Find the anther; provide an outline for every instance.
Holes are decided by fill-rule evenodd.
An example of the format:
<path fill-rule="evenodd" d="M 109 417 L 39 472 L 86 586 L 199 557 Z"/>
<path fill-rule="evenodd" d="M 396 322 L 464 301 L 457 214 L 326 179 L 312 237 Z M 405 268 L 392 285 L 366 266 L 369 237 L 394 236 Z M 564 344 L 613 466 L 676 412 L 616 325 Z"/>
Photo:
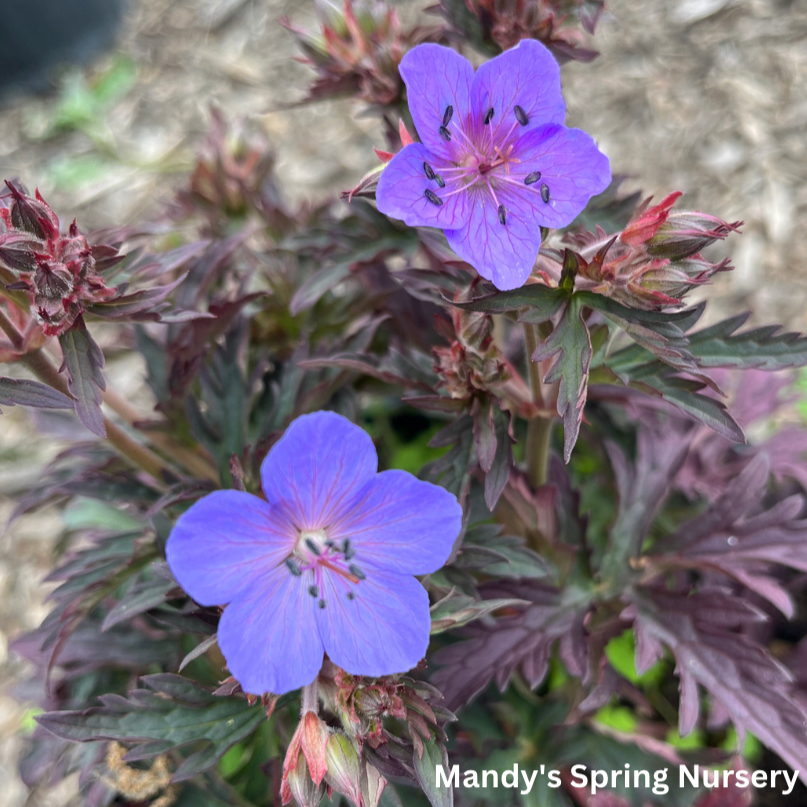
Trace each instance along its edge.
<path fill-rule="evenodd" d="M 545 203 L 549 203 L 550 193 L 549 189 L 546 184 L 542 184 L 540 190 L 541 199 Z"/>
<path fill-rule="evenodd" d="M 446 183 L 445 182 L 443 178 L 438 174 L 435 174 L 435 179 L 437 183 L 440 188 L 444 188 Z"/>
<path fill-rule="evenodd" d="M 494 114 L 494 108 L 490 108 L 487 112 L 483 122 L 485 124 L 483 125 L 488 125 L 492 119 L 492 118 Z"/>
<path fill-rule="evenodd" d="M 443 116 L 442 123 L 443 127 L 447 127 L 448 123 L 452 120 L 454 110 L 452 105 L 449 105 L 446 109 Z"/>
<path fill-rule="evenodd" d="M 498 218 L 501 224 L 504 225 L 506 224 L 506 207 L 501 203 L 498 207 Z"/>
<path fill-rule="evenodd" d="M 348 599 L 352 601 L 353 600 L 355 599 L 355 593 L 351 591 L 348 591 L 347 596 Z"/>
<path fill-rule="evenodd" d="M 535 183 L 540 180 L 542 175 L 540 171 L 535 172 L 531 173 L 524 179 L 524 184 L 529 186 Z"/>
<path fill-rule="evenodd" d="M 318 603 L 318 607 L 321 609 L 323 609 L 326 607 L 326 603 L 324 599 L 320 599 Z"/>
<path fill-rule="evenodd" d="M 315 555 L 320 555 L 320 549 L 312 539 L 306 537 L 305 543 L 309 550 Z"/>
<path fill-rule="evenodd" d="M 352 546 L 349 538 L 345 538 L 343 542 L 342 552 L 346 560 L 350 560 L 356 554 Z"/>
<path fill-rule="evenodd" d="M 302 573 L 300 569 L 297 565 L 290 557 L 285 560 L 285 564 L 294 577 L 300 577 Z"/>
<path fill-rule="evenodd" d="M 355 565 L 351 564 L 348 568 L 351 573 L 360 580 L 366 579 L 366 575 L 362 571 L 360 568 Z"/>
<path fill-rule="evenodd" d="M 439 129 L 439 134 L 447 141 L 451 142 L 451 134 L 445 126 L 441 126 Z"/>
<path fill-rule="evenodd" d="M 526 113 L 522 107 L 516 104 L 513 109 L 515 115 L 519 124 L 523 126 L 527 126 L 529 119 Z"/>
<path fill-rule="evenodd" d="M 443 206 L 443 200 L 430 190 L 426 189 L 424 193 L 427 199 L 433 204 L 437 206 Z"/>
<path fill-rule="evenodd" d="M 319 596 L 319 590 L 317 586 L 315 585 L 311 585 L 308 587 L 308 591 L 311 596 L 315 598 Z"/>
<path fill-rule="evenodd" d="M 427 179 L 431 180 L 435 180 L 436 175 L 431 166 L 425 161 L 423 163 L 423 168 Z"/>

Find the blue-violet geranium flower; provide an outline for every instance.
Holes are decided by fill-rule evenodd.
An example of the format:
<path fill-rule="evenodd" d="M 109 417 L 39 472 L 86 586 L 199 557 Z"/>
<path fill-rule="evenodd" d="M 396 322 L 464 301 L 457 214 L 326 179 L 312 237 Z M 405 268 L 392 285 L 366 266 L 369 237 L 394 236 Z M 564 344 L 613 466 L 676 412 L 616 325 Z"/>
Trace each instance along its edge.
<path fill-rule="evenodd" d="M 375 676 L 404 672 L 415 666 L 425 654 L 430 634 L 429 595 L 414 575 L 434 572 L 445 563 L 461 527 L 462 510 L 453 494 L 398 469 L 377 473 L 377 454 L 368 434 L 337 413 L 322 411 L 296 418 L 260 467 L 266 501 L 249 493 L 231 490 L 217 491 L 202 498 L 180 517 L 167 542 L 167 562 L 180 585 L 201 605 L 226 605 L 218 627 L 218 642 L 230 671 L 246 692 L 282 694 L 311 683 L 320 671 L 325 651 L 333 662 L 351 674 Z"/>
<path fill-rule="evenodd" d="M 557 228 L 570 224 L 593 196 L 603 191 L 611 181 L 610 164 L 587 133 L 564 126 L 565 106 L 561 93 L 559 66 L 546 47 L 534 40 L 525 41 L 482 65 L 476 72 L 467 60 L 449 48 L 433 44 L 421 44 L 406 54 L 399 69 L 407 87 L 410 111 L 422 143 L 407 144 L 381 173 L 376 194 L 379 211 L 412 225 L 444 228 L 450 247 L 501 291 L 521 287 L 530 275 L 541 243 L 540 227 Z"/>

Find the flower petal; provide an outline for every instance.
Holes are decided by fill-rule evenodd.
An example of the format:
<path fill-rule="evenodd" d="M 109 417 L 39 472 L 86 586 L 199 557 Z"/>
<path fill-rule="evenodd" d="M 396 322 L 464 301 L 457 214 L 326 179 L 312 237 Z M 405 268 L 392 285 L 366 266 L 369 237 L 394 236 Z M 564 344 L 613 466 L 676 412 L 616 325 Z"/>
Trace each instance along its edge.
<path fill-rule="evenodd" d="M 335 412 L 320 411 L 297 418 L 264 460 L 261 470 L 263 489 L 270 503 L 283 502 L 294 518 L 298 527 L 304 529 L 320 529 L 328 525 L 345 501 L 349 501 L 377 472 L 377 455 L 371 439 L 365 431 Z"/>
<path fill-rule="evenodd" d="M 490 109 L 495 110 L 490 124 L 494 140 L 502 138 L 515 127 L 516 131 L 525 132 L 550 122 L 561 123 L 565 120 L 565 104 L 561 94 L 560 71 L 558 63 L 545 46 L 533 39 L 521 40 L 517 46 L 482 64 L 477 71 L 471 91 L 471 105 L 478 125 Z M 519 124 L 513 108 L 519 105 L 526 115 L 528 122 L 524 127 Z"/>
<path fill-rule="evenodd" d="M 466 127 L 471 109 L 470 93 L 475 71 L 470 63 L 452 49 L 434 44 L 429 43 L 419 45 L 406 54 L 400 64 L 400 73 L 407 87 L 408 103 L 420 139 L 434 153 L 450 157 L 457 143 L 446 141 L 439 133 L 447 107 L 453 107 L 453 115 L 449 123 L 449 131 Z"/>
<path fill-rule="evenodd" d="M 462 509 L 455 496 L 439 486 L 419 480 L 407 472 L 395 470 L 379 473 L 365 488 L 353 503 L 352 508 L 337 520 L 328 534 L 336 540 L 350 539 L 355 553 L 355 564 L 361 567 L 366 560 L 378 567 L 401 573 L 422 574 L 433 572 L 443 566 L 461 529 Z"/>
<path fill-rule="evenodd" d="M 531 209 L 519 204 L 517 198 L 510 194 L 508 187 L 497 188 L 497 200 L 507 208 L 506 224 L 502 225 L 499 219 L 497 207 L 489 197 L 487 190 L 476 187 L 473 191 L 474 203 L 470 219 L 463 227 L 445 232 L 449 245 L 461 259 L 472 265 L 482 277 L 492 281 L 498 290 L 509 290 L 522 286 L 532 271 L 541 241 L 540 225 L 533 219 Z"/>
<path fill-rule="evenodd" d="M 445 165 L 444 159 L 436 154 L 432 154 L 426 146 L 418 143 L 409 145 L 399 152 L 385 168 L 379 179 L 376 194 L 378 209 L 386 215 L 403 220 L 408 226 L 431 226 L 443 229 L 460 227 L 468 218 L 470 213 L 470 202 L 467 193 L 457 193 L 445 198 L 445 192 L 436 181 L 427 178 L 424 167 L 425 162 L 439 175 L 441 167 Z M 435 204 L 426 197 L 427 190 L 436 196 L 443 204 Z"/>
<path fill-rule="evenodd" d="M 316 625 L 314 614 L 318 601 L 309 594 L 303 578 L 293 576 L 284 565 L 251 584 L 250 590 L 236 599 L 225 609 L 218 626 L 218 644 L 226 660 L 228 669 L 246 692 L 257 695 L 268 691 L 280 695 L 311 683 L 321 669 L 324 651 Z"/>
<path fill-rule="evenodd" d="M 405 672 L 413 668 L 424 656 L 428 647 L 430 628 L 429 599 L 424 587 L 413 577 L 368 567 L 366 579 L 355 585 L 350 585 L 341 576 L 323 575 L 323 596 L 327 607 L 316 610 L 315 616 L 325 650 L 333 663 L 354 675 L 377 676 Z M 347 597 L 349 590 L 354 595 L 352 600 Z"/>
<path fill-rule="evenodd" d="M 255 579 L 281 563 L 294 546 L 296 535 L 289 523 L 284 520 L 277 510 L 256 496 L 243 492 L 228 490 L 213 492 L 197 502 L 180 516 L 167 541 L 166 550 L 168 565 L 180 585 L 197 602 L 205 606 L 220 605 L 231 601 Z"/>
<path fill-rule="evenodd" d="M 592 137 L 583 131 L 550 123 L 524 135 L 516 142 L 512 153 L 521 161 L 516 172 L 512 173 L 507 187 L 510 194 L 518 198 L 517 204 L 526 212 L 531 211 L 539 225 L 552 228 L 567 226 L 582 212 L 591 197 L 604 191 L 612 180 L 609 159 L 598 149 Z M 525 176 L 537 171 L 541 171 L 541 179 L 528 187 L 523 184 Z M 541 196 L 541 188 L 545 183 L 549 192 L 549 200 L 545 203 Z"/>

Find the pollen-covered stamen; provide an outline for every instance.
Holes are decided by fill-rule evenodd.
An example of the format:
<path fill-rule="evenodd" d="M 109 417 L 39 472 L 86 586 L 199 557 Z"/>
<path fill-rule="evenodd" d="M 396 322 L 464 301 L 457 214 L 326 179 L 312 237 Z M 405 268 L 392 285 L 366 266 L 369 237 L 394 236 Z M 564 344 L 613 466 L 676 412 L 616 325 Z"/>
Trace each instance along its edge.
<path fill-rule="evenodd" d="M 320 599 L 318 603 L 318 607 L 321 609 L 325 609 L 326 607 L 326 603 L 324 599 Z"/>
<path fill-rule="evenodd" d="M 436 173 L 435 178 L 435 179 L 437 183 L 440 188 L 444 188 L 446 184 L 444 179 L 443 179 L 441 175 L 437 174 Z"/>
<path fill-rule="evenodd" d="M 524 109 L 520 105 L 515 105 L 513 109 L 515 115 L 517 120 L 520 125 L 525 126 L 529 123 L 529 119 Z"/>
<path fill-rule="evenodd" d="M 305 538 L 304 542 L 308 549 L 315 555 L 320 556 L 320 550 L 316 543 L 315 543 L 313 539 L 309 538 Z"/>
<path fill-rule="evenodd" d="M 433 181 L 436 177 L 435 173 L 431 166 L 424 160 L 423 165 L 424 172 L 427 178 L 428 179 Z"/>
<path fill-rule="evenodd" d="M 343 542 L 342 549 L 342 553 L 346 560 L 350 560 L 355 556 L 355 551 L 352 546 L 351 542 L 349 538 L 345 538 Z"/>
<path fill-rule="evenodd" d="M 494 115 L 494 108 L 489 108 L 485 116 L 484 121 L 483 120 L 484 125 L 489 125 Z"/>
<path fill-rule="evenodd" d="M 354 564 L 350 564 L 348 568 L 353 575 L 359 580 L 363 580 L 366 579 L 366 576 L 360 568 Z"/>
<path fill-rule="evenodd" d="M 506 225 L 506 218 L 507 212 L 505 206 L 501 203 L 498 208 L 498 219 L 502 225 Z"/>
<path fill-rule="evenodd" d="M 453 116 L 454 109 L 452 105 L 448 105 L 443 115 L 442 124 L 443 127 L 447 127 Z"/>
<path fill-rule="evenodd" d="M 311 596 L 315 598 L 319 596 L 319 589 L 317 585 L 316 585 L 311 584 L 308 588 L 308 592 Z"/>
<path fill-rule="evenodd" d="M 452 138 L 450 133 L 446 126 L 441 125 L 438 130 L 441 137 L 448 142 L 450 142 Z"/>
<path fill-rule="evenodd" d="M 439 197 L 432 191 L 430 189 L 426 189 L 424 194 L 428 201 L 437 206 L 443 206 L 443 200 Z"/>
<path fill-rule="evenodd" d="M 285 564 L 294 577 L 299 577 L 302 575 L 302 571 L 295 562 L 295 561 L 290 558 L 285 559 Z"/>
<path fill-rule="evenodd" d="M 540 180 L 542 175 L 540 171 L 535 172 L 531 173 L 524 179 L 524 184 L 528 186 L 534 184 Z"/>
<path fill-rule="evenodd" d="M 542 184 L 540 190 L 541 199 L 544 203 L 548 203 L 550 198 L 550 192 L 548 187 L 546 184 Z"/>

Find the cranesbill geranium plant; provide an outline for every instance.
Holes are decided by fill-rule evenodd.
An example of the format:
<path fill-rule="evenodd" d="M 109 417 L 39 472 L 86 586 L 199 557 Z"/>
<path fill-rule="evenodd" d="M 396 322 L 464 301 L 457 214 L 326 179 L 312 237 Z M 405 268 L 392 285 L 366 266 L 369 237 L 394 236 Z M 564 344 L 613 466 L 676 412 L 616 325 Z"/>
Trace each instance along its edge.
<path fill-rule="evenodd" d="M 336 804 L 522 807 L 699 807 L 748 804 L 753 796 L 740 774 L 807 769 L 807 632 L 796 616 L 804 605 L 807 564 L 807 438 L 791 368 L 807 366 L 807 338 L 772 326 L 746 327 L 748 313 L 701 325 L 705 304 L 689 305 L 686 297 L 732 267 L 723 244 L 737 238 L 742 224 L 684 208 L 677 190 L 655 203 L 623 192 L 591 135 L 565 127 L 557 56 L 585 57 L 577 20 L 591 33 L 604 3 L 441 0 L 450 27 L 403 31 L 380 0 L 369 15 L 330 9 L 318 48 L 316 98 L 350 92 L 383 121 L 382 166 L 345 197 L 294 208 L 285 203 L 266 138 L 239 123 L 236 137 L 218 112 L 194 173 L 160 220 L 97 235 L 70 224 L 12 180 L 0 206 L 0 360 L 15 367 L 0 379 L 0 405 L 54 410 L 34 421 L 47 437 L 75 440 L 33 484 L 21 478 L 14 519 L 48 504 L 68 505 L 47 618 L 11 647 L 33 664 L 24 695 L 40 711 L 20 771 L 32 787 L 80 773 L 81 803 L 210 807 Z M 142 367 L 149 390 L 127 401 L 104 376 L 104 355 Z M 719 792 L 680 783 L 676 767 L 684 762 L 726 782 Z M 595 795 L 571 774 L 575 765 L 618 773 Z M 477 48 L 479 69 L 447 45 Z M 802 797 L 776 773 L 787 804 Z"/>

